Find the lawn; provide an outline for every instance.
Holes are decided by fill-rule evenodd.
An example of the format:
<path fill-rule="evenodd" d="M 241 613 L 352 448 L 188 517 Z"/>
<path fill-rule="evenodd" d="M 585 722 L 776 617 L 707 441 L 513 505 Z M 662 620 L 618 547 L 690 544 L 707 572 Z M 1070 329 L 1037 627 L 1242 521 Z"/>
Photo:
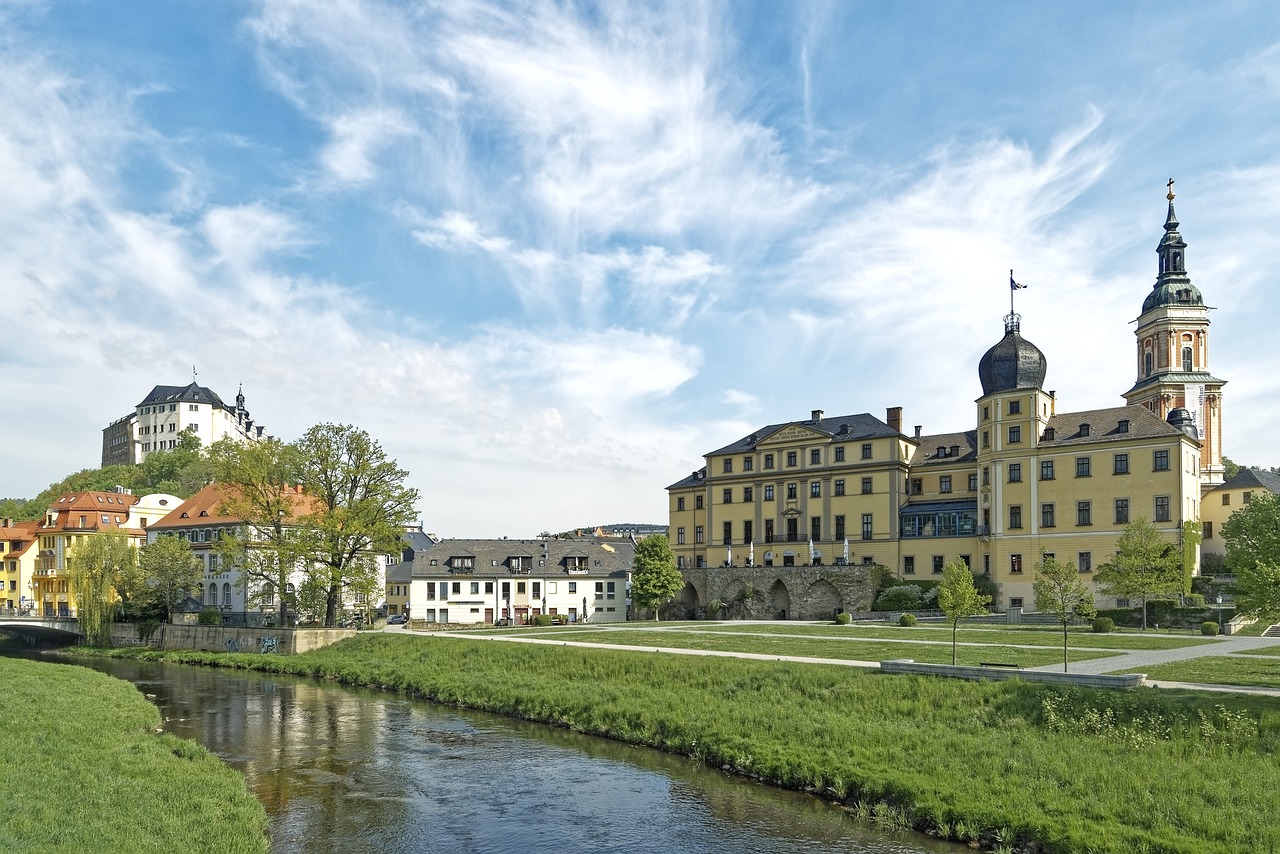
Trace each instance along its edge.
<path fill-rule="evenodd" d="M 1264 658 L 1244 656 L 1215 656 L 1142 668 L 1149 682 L 1168 681 L 1266 687 L 1280 689 L 1280 663 Z M 1280 653 L 1273 651 L 1272 656 Z"/>

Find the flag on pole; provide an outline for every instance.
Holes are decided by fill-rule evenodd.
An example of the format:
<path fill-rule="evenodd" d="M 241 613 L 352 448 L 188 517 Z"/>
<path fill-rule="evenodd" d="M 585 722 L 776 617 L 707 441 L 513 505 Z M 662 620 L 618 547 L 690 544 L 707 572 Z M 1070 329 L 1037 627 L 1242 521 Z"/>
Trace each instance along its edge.
<path fill-rule="evenodd" d="M 1010 277 L 1010 285 L 1011 291 L 1016 290 L 1022 289 L 1026 289 L 1028 287 L 1026 285 L 1016 282 L 1014 279 L 1011 270 Z"/>

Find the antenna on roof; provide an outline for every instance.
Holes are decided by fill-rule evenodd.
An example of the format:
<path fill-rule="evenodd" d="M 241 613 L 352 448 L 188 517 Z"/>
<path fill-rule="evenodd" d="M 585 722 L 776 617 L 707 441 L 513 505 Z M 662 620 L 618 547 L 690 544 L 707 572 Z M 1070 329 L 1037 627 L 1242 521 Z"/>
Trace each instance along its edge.
<path fill-rule="evenodd" d="M 194 364 L 193 363 L 192 370 L 193 378 L 193 382 L 195 382 L 197 375 L 196 365 Z"/>

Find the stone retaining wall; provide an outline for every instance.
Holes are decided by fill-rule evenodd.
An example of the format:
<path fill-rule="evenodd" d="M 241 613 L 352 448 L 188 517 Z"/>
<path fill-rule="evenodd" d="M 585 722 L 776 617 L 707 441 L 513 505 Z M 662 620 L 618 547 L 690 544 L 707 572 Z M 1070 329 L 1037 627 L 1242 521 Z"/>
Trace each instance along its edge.
<path fill-rule="evenodd" d="M 917 663 L 908 659 L 881 661 L 881 671 L 888 673 L 905 673 L 923 675 L 933 675 L 974 680 L 989 680 L 1020 679 L 1024 681 L 1101 688 L 1129 688 L 1141 686 L 1145 681 L 1145 674 L 1099 675 L 1081 674 L 996 667 L 962 666 Z"/>
<path fill-rule="evenodd" d="M 233 627 L 192 625 L 161 624 L 150 637 L 144 640 L 139 637 L 136 623 L 113 623 L 111 631 L 110 645 L 119 647 L 142 646 L 168 650 L 196 650 L 222 652 L 239 652 L 295 654 L 320 648 L 356 634 L 356 629 L 320 628 L 297 628 Z"/>
<path fill-rule="evenodd" d="M 873 593 L 870 567 L 863 565 L 848 566 L 750 567 L 731 566 L 709 567 L 680 570 L 687 585 L 670 606 L 663 606 L 663 617 L 681 619 L 766 619 L 831 620 L 839 612 L 864 612 L 870 609 Z M 710 604 L 717 600 L 722 604 L 718 614 Z"/>

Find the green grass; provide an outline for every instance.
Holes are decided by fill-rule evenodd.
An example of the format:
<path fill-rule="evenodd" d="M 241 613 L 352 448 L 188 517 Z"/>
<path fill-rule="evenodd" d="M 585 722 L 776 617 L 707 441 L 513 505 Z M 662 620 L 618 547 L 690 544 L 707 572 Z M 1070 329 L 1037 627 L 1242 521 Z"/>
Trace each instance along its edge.
<path fill-rule="evenodd" d="M 1054 852 L 1209 854 L 1280 850 L 1280 823 L 1274 820 L 1280 783 L 1280 707 L 1270 698 L 1140 690 L 1111 692 L 1009 681 L 982 682 L 888 675 L 864 669 L 757 661 L 400 635 L 359 636 L 313 652 L 293 657 L 128 650 L 120 654 L 315 676 L 539 721 L 682 754 L 780 786 L 809 789 L 850 804 L 856 813 L 901 826 L 947 830 L 953 837 L 992 846 L 999 835 L 1010 848 L 1035 840 Z"/>
<path fill-rule="evenodd" d="M 935 643 L 879 642 L 853 639 L 805 638 L 678 631 L 649 631 L 629 629 L 592 631 L 581 630 L 566 636 L 546 631 L 526 636 L 548 639 L 559 637 L 572 641 L 617 645 L 751 653 L 761 655 L 784 656 L 877 662 L 888 659 L 909 658 L 919 662 L 951 664 L 950 634 L 935 633 L 922 637 L 916 634 L 912 640 L 929 640 Z M 1061 662 L 1061 649 L 1009 646 L 992 643 L 979 646 L 957 645 L 957 664 L 976 664 L 993 661 L 1030 667 Z M 1106 657 L 1115 654 L 1107 652 L 1072 652 L 1073 660 Z"/>
<path fill-rule="evenodd" d="M 1280 664 L 1265 658 L 1253 658 L 1243 655 L 1235 656 L 1204 657 L 1183 662 L 1177 662 L 1143 668 L 1149 682 L 1169 681 L 1267 687 L 1280 689 Z M 1250 657 L 1256 653 L 1251 650 Z"/>
<path fill-rule="evenodd" d="M 78 851 L 171 854 L 175 852 L 266 852 L 266 811 L 247 790 L 244 778 L 196 743 L 153 731 L 160 725 L 160 713 L 132 685 L 82 667 L 0 658 L 0 719 L 5 723 L 6 761 L 0 765 L 0 788 L 6 807 L 6 819 L 0 826 L 0 850 L 7 852 L 61 852 Z"/>

